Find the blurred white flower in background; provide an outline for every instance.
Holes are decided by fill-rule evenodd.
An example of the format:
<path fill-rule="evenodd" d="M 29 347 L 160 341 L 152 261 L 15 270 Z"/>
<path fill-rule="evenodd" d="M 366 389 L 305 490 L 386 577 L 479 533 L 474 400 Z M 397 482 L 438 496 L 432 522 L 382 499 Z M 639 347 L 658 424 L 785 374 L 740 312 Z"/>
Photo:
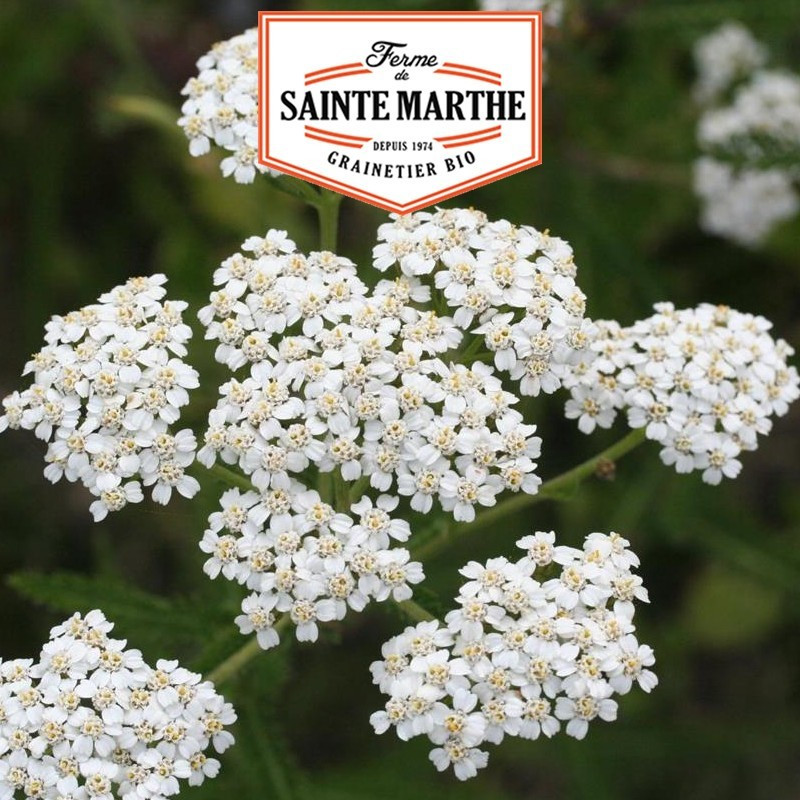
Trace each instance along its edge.
<path fill-rule="evenodd" d="M 565 5 L 564 0 L 479 0 L 480 10 L 489 12 L 494 11 L 541 11 L 545 28 L 556 28 L 561 26 L 564 17 Z M 546 30 L 543 37 L 544 45 L 542 56 L 543 62 L 547 62 L 548 55 L 546 47 L 547 41 L 547 35 Z M 546 71 L 542 80 L 547 81 Z"/>
<path fill-rule="evenodd" d="M 481 10 L 488 11 L 542 11 L 544 24 L 555 27 L 561 24 L 564 12 L 564 0 L 480 0 Z"/>
<path fill-rule="evenodd" d="M 696 43 L 695 50 L 697 73 L 695 96 L 702 110 L 697 129 L 697 139 L 702 152 L 694 166 L 694 189 L 701 202 L 701 225 L 707 231 L 747 247 L 756 247 L 766 239 L 777 225 L 797 216 L 800 208 L 800 77 L 790 72 L 766 69 L 769 51 L 738 23 L 729 22 Z"/>
<path fill-rule="evenodd" d="M 693 179 L 695 192 L 702 201 L 701 224 L 705 230 L 721 235 L 748 247 L 755 247 L 768 236 L 776 224 L 794 218 L 800 211 L 800 197 L 791 174 L 780 168 L 737 168 L 723 161 L 706 156 L 696 159 Z"/>
<path fill-rule="evenodd" d="M 754 71 L 764 66 L 768 59 L 768 52 L 766 47 L 755 39 L 748 29 L 736 22 L 730 21 L 723 24 L 716 30 L 697 41 L 694 48 L 694 56 L 697 72 L 697 81 L 695 87 L 695 96 L 698 102 L 704 104 L 715 102 L 737 81 L 748 78 Z"/>

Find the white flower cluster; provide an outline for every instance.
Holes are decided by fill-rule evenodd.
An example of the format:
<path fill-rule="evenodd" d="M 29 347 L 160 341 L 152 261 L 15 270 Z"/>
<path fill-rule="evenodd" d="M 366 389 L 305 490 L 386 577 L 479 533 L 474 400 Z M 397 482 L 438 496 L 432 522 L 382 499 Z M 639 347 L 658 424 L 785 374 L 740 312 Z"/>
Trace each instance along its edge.
<path fill-rule="evenodd" d="M 567 734 L 581 740 L 593 719 L 614 720 L 618 712 L 614 696 L 628 693 L 635 682 L 647 693 L 658 684 L 655 674 L 648 669 L 655 661 L 651 647 L 640 645 L 634 635 L 634 600 L 648 601 L 641 579 L 631 572 L 639 560 L 628 548 L 628 542 L 617 534 L 590 533 L 581 550 L 554 545 L 555 533 L 537 532 L 517 542 L 526 554 L 516 563 L 497 557 L 483 564 L 471 562 L 460 571 L 467 579 L 457 598 L 458 608 L 447 614 L 444 626 L 435 620 L 410 627 L 382 647 L 382 659 L 370 665 L 374 681 L 388 698 L 384 710 L 374 713 L 370 720 L 378 734 L 393 726 L 402 740 L 425 734 L 435 746 L 429 757 L 440 772 L 452 766 L 458 779 L 468 779 L 487 764 L 488 755 L 480 746 L 501 743 L 506 735 L 532 740 L 556 734 L 564 721 Z M 537 570 L 549 573 L 550 579 L 537 580 Z"/>
<path fill-rule="evenodd" d="M 140 651 L 126 648 L 126 641 L 108 638 L 112 626 L 98 610 L 81 617 L 78 613 L 54 629 L 37 662 L 30 659 L 0 662 L 0 796 L 52 800 L 159 800 L 179 794 L 181 781 L 193 786 L 217 775 L 220 762 L 206 753 L 211 747 L 220 754 L 235 741 L 225 729 L 237 719 L 233 708 L 201 676 L 180 667 L 176 661 L 158 660 L 155 670 L 144 662 Z"/>
<path fill-rule="evenodd" d="M 409 551 L 391 546 L 393 541 L 406 541 L 411 533 L 407 522 L 390 517 L 399 500 L 382 494 L 374 504 L 366 496 L 350 507 L 355 520 L 322 501 L 319 494 L 293 481 L 284 488 L 275 487 L 262 493 L 228 490 L 221 499 L 222 510 L 211 515 L 209 525 L 200 546 L 210 556 L 203 569 L 212 579 L 220 575 L 245 586 L 251 593 L 242 603 L 242 614 L 235 620 L 243 634 L 255 633 L 260 646 L 266 650 L 278 644 L 279 635 L 275 625 L 280 615 L 288 616 L 300 641 L 317 641 L 317 623 L 343 619 L 349 608 L 359 613 L 370 601 L 405 600 L 413 595 L 410 586 L 424 579 L 421 564 L 409 561 Z"/>
<path fill-rule="evenodd" d="M 569 243 L 529 226 L 516 226 L 504 220 L 488 221 L 484 213 L 470 209 L 446 209 L 435 213 L 423 212 L 397 217 L 377 230 L 380 243 L 373 250 L 375 268 L 383 271 L 396 264 L 411 281 L 430 274 L 448 307 L 454 308 L 453 323 L 459 328 L 481 336 L 499 371 L 508 373 L 524 396 L 555 392 L 586 342 L 589 323 L 584 317 L 586 298 L 575 282 L 577 270 Z"/>
<path fill-rule="evenodd" d="M 198 75 L 190 79 L 182 91 L 187 98 L 182 107 L 182 115 L 178 121 L 188 140 L 191 156 L 199 156 L 209 153 L 211 142 L 229 153 L 220 163 L 223 176 L 233 176 L 237 183 L 252 183 L 257 173 L 279 174 L 259 164 L 257 159 L 258 39 L 257 29 L 253 28 L 226 41 L 217 43 L 197 61 Z"/>
<path fill-rule="evenodd" d="M 693 179 L 695 193 L 702 200 L 701 223 L 704 230 L 729 239 L 739 244 L 751 247 L 756 246 L 766 238 L 778 223 L 791 219 L 800 212 L 800 195 L 795 187 L 795 182 L 787 171 L 778 167 L 766 168 L 737 167 L 715 158 L 704 156 L 695 161 Z"/>
<path fill-rule="evenodd" d="M 797 215 L 800 210 L 800 193 L 797 188 L 800 172 L 796 165 L 800 150 L 800 77 L 791 73 L 765 69 L 767 50 L 741 25 L 726 22 L 721 28 L 698 42 L 695 49 L 698 72 L 695 94 L 703 109 L 696 134 L 703 154 L 694 165 L 694 190 L 703 203 L 701 222 L 704 229 L 751 248 L 762 242 L 776 225 Z"/>
<path fill-rule="evenodd" d="M 697 81 L 695 87 L 695 97 L 699 103 L 706 104 L 718 101 L 735 83 L 750 76 L 753 72 L 766 64 L 768 57 L 767 49 L 755 39 L 748 29 L 736 22 L 728 21 L 719 26 L 716 30 L 695 42 L 694 55 L 697 72 Z"/>
<path fill-rule="evenodd" d="M 701 147 L 708 151 L 727 150 L 746 159 L 759 159 L 783 152 L 796 153 L 800 147 L 800 77 L 790 73 L 763 70 L 753 74 L 749 81 L 737 90 L 730 105 L 710 108 L 701 117 L 698 127 L 698 137 Z"/>
<path fill-rule="evenodd" d="M 463 335 L 456 320 L 419 307 L 430 299 L 430 290 L 414 276 L 382 281 L 369 293 L 351 261 L 328 252 L 300 254 L 282 231 L 269 231 L 266 237 L 251 237 L 214 275 L 219 288 L 199 315 L 209 338 L 220 341 L 215 357 L 233 369 L 250 364 L 250 377 L 225 383 L 197 459 L 210 467 L 216 459 L 239 466 L 258 490 L 285 489 L 311 467 L 349 483 L 365 478 L 373 489 L 409 497 L 413 509 L 427 514 L 435 499 L 459 521 L 473 521 L 476 505 L 491 506 L 504 489 L 535 494 L 541 481 L 534 473 L 541 441 L 511 406 L 518 401 L 484 363 L 462 364 L 452 360 L 469 355 L 455 352 Z M 504 287 L 511 298 L 533 282 L 533 278 Z M 542 319 L 530 318 L 530 336 L 538 342 Z M 477 217 L 473 212 L 440 212 L 440 216 Z M 543 332 L 541 342 L 558 334 Z M 512 263 L 510 271 L 525 271 Z"/>
<path fill-rule="evenodd" d="M 33 374 L 32 386 L 4 398 L 0 430 L 24 428 L 49 443 L 44 474 L 51 481 L 81 481 L 97 499 L 89 507 L 96 521 L 132 502 L 142 501 L 142 485 L 153 486 L 152 498 L 166 505 L 174 489 L 187 498 L 195 494 L 200 485 L 184 471 L 194 459 L 196 442 L 190 429 L 173 432 L 169 428 L 180 419 L 180 410 L 188 401 L 188 391 L 198 386 L 198 373 L 183 361 L 192 331 L 182 320 L 186 302 L 164 300 L 166 276 L 136 277 L 100 296 L 96 303 L 62 316 L 54 316 L 45 326 L 45 346 L 28 361 L 22 375 Z"/>
<path fill-rule="evenodd" d="M 702 469 L 705 482 L 717 485 L 723 477 L 736 478 L 741 468 L 740 453 L 757 449 L 757 436 L 769 434 L 772 416 L 782 416 L 800 395 L 798 371 L 786 361 L 795 352 L 784 340 L 774 340 L 769 333 L 772 324 L 763 317 L 738 312 L 727 307 L 703 304 L 695 309 L 677 310 L 669 302 L 655 305 L 656 314 L 625 329 L 615 322 L 597 322 L 598 334 L 570 382 L 571 399 L 566 402 L 566 417 L 577 419 L 580 430 L 590 434 L 596 426 L 609 428 L 620 410 L 626 409 L 628 424 L 635 429 L 643 428 L 647 438 L 661 443 L 661 460 L 681 474 Z"/>

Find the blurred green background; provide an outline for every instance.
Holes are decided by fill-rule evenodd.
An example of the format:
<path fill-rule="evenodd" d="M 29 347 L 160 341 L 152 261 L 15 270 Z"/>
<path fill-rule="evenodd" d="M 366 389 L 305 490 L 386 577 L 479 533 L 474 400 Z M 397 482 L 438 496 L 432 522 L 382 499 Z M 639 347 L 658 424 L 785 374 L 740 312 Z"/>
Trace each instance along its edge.
<path fill-rule="evenodd" d="M 615 481 L 586 483 L 571 503 L 538 505 L 507 528 L 477 533 L 427 566 L 428 584 L 446 602 L 458 585 L 457 568 L 469 559 L 511 552 L 515 538 L 532 529 L 557 529 L 563 543 L 578 544 L 590 530 L 620 530 L 634 543 L 652 602 L 637 615 L 641 638 L 655 647 L 660 685 L 652 697 L 636 691 L 622 699 L 618 722 L 594 724 L 586 741 L 511 741 L 491 750 L 490 768 L 465 786 L 428 765 L 426 744 L 374 736 L 367 718 L 382 702 L 367 672 L 383 641 L 405 624 L 394 610 L 376 607 L 328 630 L 316 646 L 287 645 L 261 658 L 224 690 L 240 711 L 236 747 L 224 756 L 222 776 L 185 796 L 339 800 L 428 798 L 800 798 L 800 405 L 745 460 L 741 478 L 714 488 L 661 466 L 655 447 L 644 446 L 619 463 Z M 264 184 L 238 186 L 219 175 L 217 154 L 192 161 L 177 126 L 179 91 L 210 44 L 254 25 L 258 8 L 288 8 L 286 3 L 130 0 L 1 0 L 0 148 L 0 263 L 4 272 L 0 309 L 0 396 L 22 385 L 18 376 L 29 353 L 39 348 L 45 319 L 84 304 L 132 274 L 167 273 L 170 295 L 191 301 L 191 321 L 210 290 L 212 270 L 248 235 L 284 226 L 303 249 L 316 247 L 314 214 Z M 727 18 L 742 21 L 773 49 L 774 61 L 800 70 L 800 4 L 795 0 L 610 0 L 570 4 L 564 26 L 547 37 L 549 81 L 545 93 L 545 164 L 453 201 L 554 232 L 572 242 L 591 316 L 630 321 L 648 315 L 651 303 L 668 298 L 680 307 L 715 301 L 769 317 L 778 335 L 800 345 L 800 223 L 785 224 L 758 253 L 745 251 L 700 233 L 690 182 L 695 116 L 691 95 L 693 41 Z M 240 594 L 237 586 L 205 579 L 197 543 L 220 488 L 208 477 L 198 498 L 161 509 L 146 502 L 92 525 L 82 487 L 43 480 L 42 444 L 24 431 L 0 437 L 0 657 L 33 656 L 64 608 L 100 605 L 117 624 L 117 632 L 150 657 L 177 657 L 206 670 L 242 642 L 232 624 Z M 561 398 L 534 401 L 529 412 L 545 441 L 539 472 L 547 478 L 598 451 L 622 432 L 585 438 L 561 417 Z M 382 211 L 344 200 L 339 251 L 366 265 Z M 197 335 L 189 353 L 203 380 L 184 419 L 198 431 L 225 375 Z M 392 8 L 426 8 L 422 3 L 400 2 Z"/>

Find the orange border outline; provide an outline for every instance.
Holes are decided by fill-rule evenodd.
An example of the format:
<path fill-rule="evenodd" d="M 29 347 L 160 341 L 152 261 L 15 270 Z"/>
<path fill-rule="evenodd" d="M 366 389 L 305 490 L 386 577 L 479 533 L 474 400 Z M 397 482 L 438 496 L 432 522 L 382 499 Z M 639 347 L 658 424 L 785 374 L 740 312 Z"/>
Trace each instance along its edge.
<path fill-rule="evenodd" d="M 498 124 L 498 125 L 464 134 L 441 136 L 443 137 L 433 137 L 435 141 L 442 143 L 443 142 L 459 139 L 468 139 L 477 136 L 501 130 L 503 124 Z"/>
<path fill-rule="evenodd" d="M 543 29 L 542 11 L 426 11 L 401 12 L 393 11 L 258 11 L 258 156 L 258 163 L 314 184 L 392 212 L 403 214 L 411 213 L 538 165 L 542 164 L 542 84 L 541 80 Z M 268 71 L 264 70 L 264 38 L 268 43 L 270 17 L 275 21 L 376 21 L 405 21 L 448 22 L 456 18 L 466 21 L 505 21 L 514 19 L 531 22 L 532 50 L 537 57 L 532 58 L 531 87 L 536 124 L 531 126 L 531 154 L 523 159 L 403 204 L 388 199 L 274 157 L 262 155 L 262 149 L 269 153 L 269 126 L 262 123 L 268 119 L 269 88 Z M 263 73 L 268 80 L 261 80 Z"/>
<path fill-rule="evenodd" d="M 467 72 L 447 69 L 436 69 L 433 73 L 439 74 L 463 77 L 473 79 L 490 83 L 499 86 L 503 85 L 502 84 L 501 80 Z"/>
<path fill-rule="evenodd" d="M 328 80 L 341 78 L 355 75 L 372 73 L 372 71 L 368 69 L 356 69 L 348 71 L 327 74 L 311 79 L 306 79 L 304 85 L 307 86 Z"/>
<path fill-rule="evenodd" d="M 334 132 L 309 125 L 305 125 L 305 130 L 324 135 L 326 135 L 343 139 L 350 139 L 363 142 L 368 142 L 372 140 L 372 137 L 366 137 L 344 134 Z"/>
<path fill-rule="evenodd" d="M 467 65 L 463 65 L 451 62 L 443 62 L 442 66 L 445 67 L 461 70 L 483 73 L 499 79 L 502 78 L 502 74 L 485 69 Z"/>
<path fill-rule="evenodd" d="M 338 140 L 317 135 L 306 131 L 304 135 L 306 138 L 331 144 L 358 149 L 363 149 L 364 143 L 349 142 L 342 140 Z"/>
<path fill-rule="evenodd" d="M 364 65 L 360 62 L 352 62 L 350 63 L 321 69 L 306 73 L 304 76 L 307 79 L 325 73 L 336 72 L 347 69 L 361 68 Z"/>
<path fill-rule="evenodd" d="M 499 138 L 503 135 L 501 130 L 496 132 L 479 138 L 468 139 L 447 143 L 442 145 L 442 148 L 449 149 L 468 146 L 474 144 Z"/>

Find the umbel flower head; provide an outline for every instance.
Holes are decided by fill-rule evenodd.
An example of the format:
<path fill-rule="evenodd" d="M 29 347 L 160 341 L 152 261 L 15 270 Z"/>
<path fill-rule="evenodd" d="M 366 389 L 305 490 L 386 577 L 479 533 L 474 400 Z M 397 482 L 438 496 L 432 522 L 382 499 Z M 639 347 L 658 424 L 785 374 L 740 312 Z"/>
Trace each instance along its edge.
<path fill-rule="evenodd" d="M 426 513 L 436 500 L 459 521 L 472 521 L 476 505 L 492 505 L 502 490 L 536 492 L 540 480 L 534 474 L 540 441 L 514 408 L 520 398 L 505 389 L 497 371 L 510 373 L 509 386 L 532 393 L 556 387 L 570 357 L 577 361 L 587 338 L 583 330 L 583 299 L 571 278 L 557 273 L 574 270 L 568 245 L 531 229 L 518 229 L 506 222 L 488 223 L 478 211 L 448 210 L 400 219 L 381 229 L 381 238 L 409 237 L 403 264 L 420 262 L 423 247 L 429 259 L 417 273 L 379 281 L 371 292 L 359 278 L 351 260 L 327 252 L 299 254 L 284 232 L 271 231 L 264 237 L 252 237 L 214 275 L 219 288 L 199 315 L 210 339 L 219 341 L 215 357 L 233 370 L 249 366 L 249 376 L 224 383 L 198 458 L 209 466 L 218 458 L 250 475 L 255 489 L 282 488 L 310 467 L 348 482 L 367 480 L 371 489 L 410 497 L 412 508 Z M 458 275 L 460 280 L 434 290 L 422 280 Z M 397 251 L 387 244 L 385 258 L 376 247 L 379 268 L 388 269 Z M 433 309 L 445 307 L 452 287 L 458 306 L 453 318 Z M 482 295 L 480 306 L 470 306 L 461 289 Z M 527 383 L 529 362 L 536 362 L 537 381 Z M 562 291 L 576 307 L 564 308 Z"/>
<path fill-rule="evenodd" d="M 194 786 L 216 776 L 221 765 L 209 752 L 223 753 L 235 740 L 225 729 L 237 719 L 234 710 L 201 676 L 180 667 L 176 661 L 159 660 L 154 669 L 145 663 L 139 650 L 126 649 L 126 642 L 108 637 L 113 626 L 97 609 L 84 616 L 77 614 L 54 628 L 37 661 L 26 659 L 0 662 L 0 798 L 24 797 L 51 800 L 98 798 L 102 800 L 158 800 L 178 794 L 182 783 Z"/>
<path fill-rule="evenodd" d="M 326 251 L 302 255 L 282 230 L 251 238 L 215 272 L 211 303 L 198 313 L 208 338 L 217 341 L 216 358 L 234 371 L 248 368 L 250 373 L 223 384 L 197 459 L 209 467 L 219 460 L 240 470 L 251 480 L 252 492 L 227 494 L 203 541 L 209 575 L 222 574 L 254 590 L 239 621 L 243 631 L 259 630 L 264 647 L 276 643 L 275 612 L 289 613 L 296 625 L 308 612 L 291 612 L 299 601 L 319 619 L 341 618 L 348 607 L 360 611 L 367 599 L 408 596 L 407 585 L 423 578 L 419 565 L 409 563 L 407 550 L 389 550 L 391 540 L 406 541 L 409 525 L 389 518 L 403 496 L 414 510 L 426 514 L 437 504 L 459 521 L 473 521 L 478 506 L 492 506 L 502 491 L 535 493 L 541 481 L 535 473 L 541 441 L 516 409 L 520 394 L 554 390 L 585 344 L 584 298 L 575 284 L 571 249 L 563 240 L 503 221 L 489 223 L 479 211 L 455 209 L 395 218 L 380 229 L 375 255 L 377 269 L 385 271 L 395 265 L 395 277 L 368 289 L 350 260 Z M 297 628 L 300 637 L 315 637 L 317 628 Z M 323 497 L 309 486 L 332 487 Z"/>
<path fill-rule="evenodd" d="M 769 52 L 741 24 L 728 22 L 698 42 L 695 49 L 698 76 L 694 94 L 702 109 L 696 135 L 703 154 L 694 163 L 694 190 L 702 202 L 701 223 L 704 229 L 745 246 L 754 247 L 763 241 L 778 223 L 796 216 L 800 210 L 798 159 L 800 155 L 800 77 L 789 72 L 766 68 Z"/>
<path fill-rule="evenodd" d="M 299 641 L 317 641 L 319 623 L 342 620 L 350 609 L 360 613 L 370 601 L 405 600 L 412 596 L 411 586 L 424 580 L 421 563 L 409 561 L 409 551 L 392 543 L 407 541 L 411 531 L 406 521 L 389 516 L 398 504 L 397 498 L 382 494 L 374 504 L 367 496 L 350 506 L 349 513 L 337 513 L 318 493 L 292 480 L 285 488 L 271 488 L 262 493 L 228 490 L 221 499 L 221 510 L 212 514 L 200 548 L 210 555 L 203 569 L 213 579 L 220 575 L 238 583 L 251 591 L 242 603 L 242 613 L 235 621 L 243 635 L 255 633 L 260 646 L 265 650 L 279 644 L 278 622 L 292 624 Z"/>
<path fill-rule="evenodd" d="M 453 322 L 462 330 L 480 334 L 498 372 L 509 374 L 522 396 L 555 392 L 586 342 L 591 325 L 584 318 L 586 298 L 575 282 L 577 270 L 569 243 L 531 226 L 516 226 L 505 220 L 489 221 L 484 213 L 471 209 L 443 209 L 434 214 L 424 212 L 398 217 L 378 229 L 379 244 L 373 250 L 375 267 L 383 272 L 394 265 L 412 282 L 429 277 L 442 295 L 447 308 L 453 309 Z"/>
<path fill-rule="evenodd" d="M 458 607 L 446 615 L 444 623 L 435 620 L 410 627 L 383 645 L 382 659 L 370 665 L 374 682 L 388 698 L 384 708 L 370 718 L 377 734 L 393 728 L 403 741 L 424 734 L 435 746 L 429 758 L 440 772 L 452 767 L 458 779 L 467 780 L 488 764 L 487 744 L 500 744 L 507 735 L 533 740 L 543 734 L 551 738 L 564 726 L 566 734 L 582 740 L 593 720 L 613 721 L 617 715 L 616 695 L 627 694 L 636 683 L 647 693 L 658 684 L 650 668 L 655 661 L 652 649 L 635 639 L 634 601 L 649 599 L 640 578 L 631 571 L 639 562 L 626 540 L 617 534 L 590 533 L 581 550 L 555 545 L 555 533 L 537 532 L 517 542 L 526 555 L 516 562 L 499 557 L 482 564 L 472 561 L 460 571 L 466 579 L 456 599 Z"/>
<path fill-rule="evenodd" d="M 188 140 L 191 156 L 200 156 L 209 152 L 212 142 L 228 153 L 220 165 L 224 176 L 233 176 L 237 183 L 252 183 L 257 173 L 279 174 L 259 164 L 257 158 L 258 37 L 257 29 L 253 28 L 226 41 L 217 43 L 197 61 L 198 75 L 188 81 L 182 92 L 187 97 L 182 107 L 182 115 L 178 121 Z"/>
<path fill-rule="evenodd" d="M 681 473 L 702 470 L 704 481 L 717 485 L 723 477 L 736 478 L 741 468 L 740 453 L 757 449 L 758 437 L 770 432 L 773 416 L 783 416 L 800 394 L 798 372 L 786 360 L 795 352 L 783 339 L 774 340 L 769 333 L 772 324 L 763 317 L 738 312 L 725 306 L 701 305 L 695 309 L 676 310 L 671 303 L 660 303 L 654 315 L 625 329 L 615 322 L 597 322 L 598 334 L 588 349 L 587 357 L 569 380 L 571 398 L 566 405 L 566 417 L 577 419 L 580 430 L 590 434 L 596 426 L 608 428 L 623 409 L 632 428 L 644 428 L 646 437 L 661 444 L 661 460 Z"/>
<path fill-rule="evenodd" d="M 188 429 L 175 432 L 172 427 L 180 419 L 180 410 L 188 401 L 188 391 L 198 386 L 197 372 L 183 360 L 192 331 L 182 320 L 186 302 L 164 300 L 166 276 L 135 277 L 99 297 L 97 302 L 63 316 L 54 316 L 45 327 L 45 346 L 27 362 L 22 375 L 33 374 L 31 386 L 4 398 L 0 430 L 21 428 L 34 431 L 35 436 L 48 443 L 45 476 L 51 481 L 81 481 L 96 498 L 90 509 L 96 521 L 132 502 L 142 501 L 142 486 L 152 486 L 153 500 L 166 505 L 174 489 L 185 497 L 193 496 L 200 485 L 184 471 L 195 456 L 195 435 Z"/>

